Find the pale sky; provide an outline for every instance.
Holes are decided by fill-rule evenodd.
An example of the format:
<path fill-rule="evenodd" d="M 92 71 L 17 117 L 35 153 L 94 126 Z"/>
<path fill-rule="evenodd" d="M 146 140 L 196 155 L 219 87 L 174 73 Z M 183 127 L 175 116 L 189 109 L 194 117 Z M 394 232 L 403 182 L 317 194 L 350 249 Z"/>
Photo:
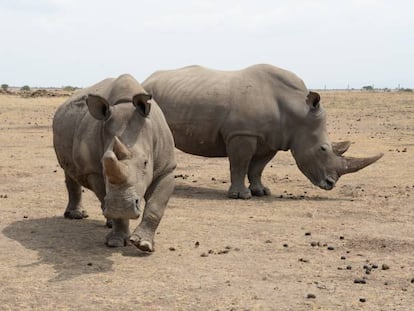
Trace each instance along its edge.
<path fill-rule="evenodd" d="M 222 70 L 235 70 L 259 63 L 267 63 L 292 71 L 302 78 L 309 88 L 360 88 L 365 85 L 394 88 L 398 86 L 414 88 L 414 1 L 394 0 L 385 1 L 359 0 L 338 1 L 318 0 L 255 0 L 201 0 L 197 1 L 177 0 L 111 0 L 0 0 L 0 82 L 15 86 L 88 86 L 106 78 L 129 72 L 141 82 L 154 71 L 162 69 L 172 69 L 194 64 Z"/>

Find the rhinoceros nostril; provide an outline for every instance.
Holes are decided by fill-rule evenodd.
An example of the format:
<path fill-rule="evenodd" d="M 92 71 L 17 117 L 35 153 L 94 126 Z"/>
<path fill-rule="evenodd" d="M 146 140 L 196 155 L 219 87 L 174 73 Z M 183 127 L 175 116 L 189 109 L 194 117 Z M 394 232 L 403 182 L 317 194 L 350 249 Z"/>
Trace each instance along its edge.
<path fill-rule="evenodd" d="M 325 180 L 327 188 L 330 189 L 332 189 L 334 187 L 335 183 L 334 181 L 328 178 L 328 179 Z"/>
<path fill-rule="evenodd" d="M 138 215 L 140 214 L 140 208 L 139 204 L 140 206 L 139 202 L 140 203 L 139 199 L 135 199 L 134 204 L 135 202 L 134 207 L 134 213 Z"/>

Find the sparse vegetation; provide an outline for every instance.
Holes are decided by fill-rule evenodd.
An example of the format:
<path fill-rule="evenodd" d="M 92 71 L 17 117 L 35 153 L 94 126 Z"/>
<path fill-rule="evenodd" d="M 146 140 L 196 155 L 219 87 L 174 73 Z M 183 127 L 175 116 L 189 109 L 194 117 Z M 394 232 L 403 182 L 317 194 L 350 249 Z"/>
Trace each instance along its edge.
<path fill-rule="evenodd" d="M 1 87 L 2 90 L 7 91 L 9 86 L 8 84 L 2 84 Z"/>
<path fill-rule="evenodd" d="M 27 85 L 25 85 L 21 87 L 20 90 L 26 92 L 27 92 L 31 90 L 29 86 Z"/>
<path fill-rule="evenodd" d="M 62 88 L 63 90 L 68 92 L 72 92 L 78 89 L 77 87 L 69 86 L 63 86 Z"/>
<path fill-rule="evenodd" d="M 398 91 L 403 92 L 413 92 L 413 89 L 407 88 L 401 88 L 399 89 L 398 90 Z"/>
<path fill-rule="evenodd" d="M 363 85 L 362 90 L 369 91 L 373 91 L 374 89 L 375 88 L 371 85 L 366 85 L 368 86 L 364 86 Z"/>

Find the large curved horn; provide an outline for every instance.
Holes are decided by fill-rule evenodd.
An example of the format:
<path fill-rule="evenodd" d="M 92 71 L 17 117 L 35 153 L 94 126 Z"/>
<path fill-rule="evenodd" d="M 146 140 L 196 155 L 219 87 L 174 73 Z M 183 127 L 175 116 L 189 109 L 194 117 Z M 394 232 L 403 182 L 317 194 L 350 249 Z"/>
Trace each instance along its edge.
<path fill-rule="evenodd" d="M 343 157 L 342 167 L 338 170 L 338 175 L 342 175 L 355 172 L 367 166 L 372 164 L 378 160 L 383 156 L 383 153 L 381 153 L 377 155 L 372 157 L 365 158 Z"/>
<path fill-rule="evenodd" d="M 110 151 L 108 151 L 104 154 L 102 162 L 103 161 L 104 172 L 108 179 L 110 183 L 115 184 L 120 184 L 126 181 L 127 177 L 127 168 L 125 164 L 120 162 L 114 152 Z"/>
<path fill-rule="evenodd" d="M 119 140 L 117 136 L 114 137 L 113 151 L 118 159 L 121 160 L 123 160 L 131 157 L 131 153 L 129 149 Z"/>
<path fill-rule="evenodd" d="M 344 141 L 340 142 L 332 142 L 332 149 L 335 154 L 339 156 L 346 152 L 349 148 L 351 144 L 351 142 L 349 141 Z"/>

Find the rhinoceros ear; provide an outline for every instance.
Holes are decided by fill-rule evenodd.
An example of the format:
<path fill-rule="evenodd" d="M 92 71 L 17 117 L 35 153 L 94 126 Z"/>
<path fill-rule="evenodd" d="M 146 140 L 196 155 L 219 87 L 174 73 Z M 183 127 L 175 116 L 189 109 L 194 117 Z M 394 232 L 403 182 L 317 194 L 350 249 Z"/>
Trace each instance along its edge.
<path fill-rule="evenodd" d="M 307 98 L 306 102 L 311 109 L 312 110 L 316 110 L 319 108 L 320 104 L 320 96 L 318 93 L 310 91 L 307 97 Z"/>
<path fill-rule="evenodd" d="M 99 120 L 107 120 L 109 117 L 111 113 L 110 106 L 106 99 L 102 97 L 97 95 L 89 94 L 86 100 L 87 105 L 90 113 L 93 117 Z"/>
<path fill-rule="evenodd" d="M 332 142 L 332 149 L 335 154 L 339 156 L 345 153 L 349 148 L 351 144 L 351 142 L 349 141 L 344 141 L 340 142 Z"/>
<path fill-rule="evenodd" d="M 152 95 L 144 93 L 140 93 L 142 94 L 136 94 L 133 98 L 133 103 L 139 112 L 143 114 L 143 116 L 147 117 L 150 112 L 151 107 L 151 103 L 150 100 L 152 99 Z"/>

